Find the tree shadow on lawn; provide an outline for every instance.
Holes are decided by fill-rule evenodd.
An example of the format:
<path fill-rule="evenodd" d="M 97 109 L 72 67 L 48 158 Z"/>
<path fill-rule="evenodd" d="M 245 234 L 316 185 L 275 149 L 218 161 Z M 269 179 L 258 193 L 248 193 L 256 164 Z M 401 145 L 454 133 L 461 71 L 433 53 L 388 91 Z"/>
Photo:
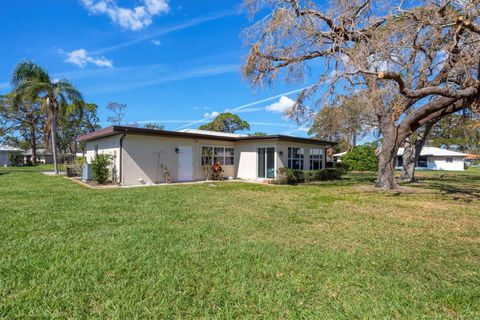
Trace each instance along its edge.
<path fill-rule="evenodd" d="M 439 191 L 443 194 L 448 196 L 454 200 L 463 200 L 469 202 L 476 200 L 480 200 L 480 176 L 451 175 L 447 175 L 443 176 L 434 176 L 422 177 L 418 182 L 409 184 L 410 186 Z"/>

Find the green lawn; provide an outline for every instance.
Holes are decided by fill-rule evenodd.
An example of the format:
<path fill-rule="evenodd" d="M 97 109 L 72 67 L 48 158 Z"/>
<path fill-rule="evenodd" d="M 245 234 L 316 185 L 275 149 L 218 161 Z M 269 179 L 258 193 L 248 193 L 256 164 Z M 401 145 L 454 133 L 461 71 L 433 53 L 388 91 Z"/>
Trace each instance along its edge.
<path fill-rule="evenodd" d="M 0 170 L 0 318 L 102 318 L 106 319 L 161 318 L 201 318 L 210 319 L 267 318 L 350 319 L 355 318 L 388 319 L 450 318 L 479 319 L 480 312 L 480 173 L 474 172 L 461 174 L 420 172 L 421 182 L 403 192 L 377 192 L 370 186 L 374 176 L 370 174 L 349 175 L 343 181 L 306 186 L 266 186 L 243 183 L 223 183 L 183 186 L 92 190 L 60 177 L 48 177 L 38 172 L 42 167 Z"/>

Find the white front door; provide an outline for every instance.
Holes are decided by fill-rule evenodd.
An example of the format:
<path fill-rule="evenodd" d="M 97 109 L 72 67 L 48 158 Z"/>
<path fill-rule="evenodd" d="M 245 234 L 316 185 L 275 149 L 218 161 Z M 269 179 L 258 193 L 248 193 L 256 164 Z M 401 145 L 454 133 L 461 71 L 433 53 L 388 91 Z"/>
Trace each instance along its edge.
<path fill-rule="evenodd" d="M 178 156 L 178 180 L 181 181 L 189 181 L 193 180 L 193 150 L 191 146 L 179 146 L 178 149 L 179 149 Z"/>

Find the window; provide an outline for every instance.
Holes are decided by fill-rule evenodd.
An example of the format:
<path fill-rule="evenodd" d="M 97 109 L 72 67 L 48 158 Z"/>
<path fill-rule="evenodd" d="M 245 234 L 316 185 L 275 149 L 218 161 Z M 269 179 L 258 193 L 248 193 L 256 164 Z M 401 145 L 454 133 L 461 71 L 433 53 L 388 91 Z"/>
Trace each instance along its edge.
<path fill-rule="evenodd" d="M 218 162 L 222 165 L 234 165 L 234 148 L 228 147 L 223 147 L 203 146 L 202 148 L 201 165 L 214 165 L 212 164 Z"/>
<path fill-rule="evenodd" d="M 323 150 L 321 149 L 310 149 L 310 170 L 317 170 L 322 169 L 323 157 Z"/>
<path fill-rule="evenodd" d="M 446 163 L 453 163 L 453 158 L 446 158 Z"/>
<path fill-rule="evenodd" d="M 403 156 L 397 156 L 397 167 L 402 167 L 403 165 Z"/>
<path fill-rule="evenodd" d="M 428 156 L 420 156 L 418 160 L 417 166 L 420 167 L 424 168 L 428 167 Z"/>
<path fill-rule="evenodd" d="M 304 150 L 305 149 L 301 148 L 288 147 L 288 168 L 293 169 L 303 170 L 304 166 Z"/>

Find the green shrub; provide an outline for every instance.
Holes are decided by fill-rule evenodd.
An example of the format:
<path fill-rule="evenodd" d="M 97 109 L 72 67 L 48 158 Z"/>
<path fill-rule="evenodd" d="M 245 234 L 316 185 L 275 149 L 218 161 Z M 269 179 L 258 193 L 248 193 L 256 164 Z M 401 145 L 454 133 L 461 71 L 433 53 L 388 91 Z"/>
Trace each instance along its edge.
<path fill-rule="evenodd" d="M 303 171 L 299 170 L 293 170 L 286 167 L 283 167 L 277 170 L 278 173 L 277 182 L 281 184 L 286 184 L 293 185 L 304 182 L 304 176 Z"/>
<path fill-rule="evenodd" d="M 333 168 L 334 168 L 344 171 L 348 171 L 349 169 L 347 168 L 349 168 L 347 163 L 343 162 L 336 162 L 334 163 L 333 164 Z"/>
<path fill-rule="evenodd" d="M 86 158 L 84 157 L 76 157 L 74 161 L 67 165 L 67 176 L 82 176 L 83 168 L 85 161 L 86 163 Z"/>
<path fill-rule="evenodd" d="M 9 159 L 10 166 L 17 167 L 23 164 L 23 156 L 21 152 L 19 151 L 16 151 L 9 153 L 8 157 Z"/>
<path fill-rule="evenodd" d="M 344 170 L 336 168 L 330 168 L 318 170 L 309 170 L 305 171 L 299 170 L 293 170 L 286 167 L 278 169 L 278 174 L 277 178 L 276 183 L 281 184 L 285 184 L 294 185 L 299 183 L 308 182 L 322 181 L 340 179 L 345 172 Z"/>
<path fill-rule="evenodd" d="M 110 155 L 104 154 L 97 154 L 94 160 L 92 160 L 92 174 L 93 180 L 99 183 L 100 184 L 105 184 L 109 179 L 110 174 L 109 173 L 109 168 L 112 163 Z"/>
<path fill-rule="evenodd" d="M 376 156 L 374 147 L 366 146 L 358 146 L 344 156 L 342 158 L 342 163 L 345 163 L 349 170 L 358 171 L 377 171 L 378 167 L 378 161 Z"/>
<path fill-rule="evenodd" d="M 340 179 L 345 172 L 343 169 L 333 168 L 327 168 L 325 169 L 317 170 L 316 173 L 315 177 L 315 181 L 319 181 L 334 180 Z"/>

